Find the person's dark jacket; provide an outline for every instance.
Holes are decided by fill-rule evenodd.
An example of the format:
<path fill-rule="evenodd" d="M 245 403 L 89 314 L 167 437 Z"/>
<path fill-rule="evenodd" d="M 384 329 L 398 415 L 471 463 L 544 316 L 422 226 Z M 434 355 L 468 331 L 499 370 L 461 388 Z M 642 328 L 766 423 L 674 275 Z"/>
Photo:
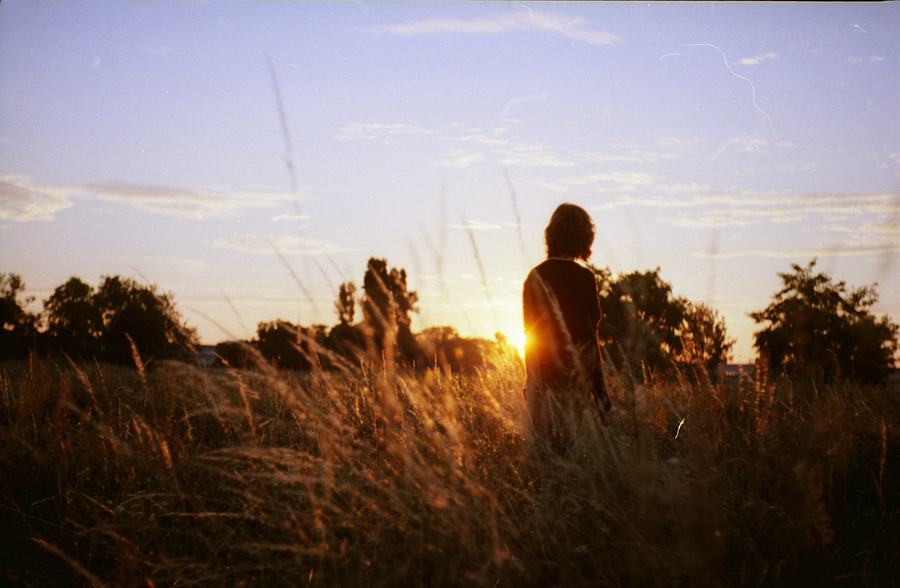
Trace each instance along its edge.
<path fill-rule="evenodd" d="M 527 376 L 526 383 L 526 397 L 535 432 L 550 434 L 557 411 L 553 411 L 554 405 L 563 411 L 592 406 L 601 408 L 601 415 L 611 406 L 604 385 L 601 359 L 596 333 L 601 316 L 596 281 L 591 271 L 573 260 L 552 258 L 546 260 L 531 270 L 526 279 L 523 290 L 523 310 L 526 339 L 525 359 Z"/>

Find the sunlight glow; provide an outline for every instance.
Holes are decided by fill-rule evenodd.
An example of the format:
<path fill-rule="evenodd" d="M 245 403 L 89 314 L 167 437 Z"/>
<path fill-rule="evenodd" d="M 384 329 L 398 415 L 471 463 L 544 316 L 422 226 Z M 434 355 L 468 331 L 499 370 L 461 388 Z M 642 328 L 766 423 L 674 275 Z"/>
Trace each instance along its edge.
<path fill-rule="evenodd" d="M 509 333 L 509 344 L 523 351 L 522 286 L 529 270 L 545 258 L 544 229 L 555 207 L 566 200 L 587 209 L 597 227 L 591 264 L 614 274 L 658 270 L 677 297 L 708 304 L 723 315 L 737 364 L 754 361 L 757 324 L 748 316 L 769 304 L 790 264 L 820 259 L 827 274 L 852 286 L 878 284 L 877 312 L 900 322 L 897 222 L 900 20 L 896 2 L 809 3 L 802 19 L 789 3 L 718 3 L 715 12 L 697 3 L 497 2 L 179 2 L 71 2 L 63 12 L 45 9 L 52 3 L 0 1 L 0 59 L 0 88 L 0 272 L 20 275 L 36 312 L 54 287 L 75 276 L 95 286 L 105 276 L 132 277 L 170 293 L 204 344 L 254 336 L 254 325 L 275 320 L 335 327 L 333 301 L 341 282 L 360 284 L 373 257 L 408 273 L 408 289 L 419 297 L 415 326 L 451 326 L 465 338 Z M 615 80 L 616 92 L 597 92 L 598 65 Z M 267 31 L 264 50 L 245 50 L 259 45 L 258 31 Z"/>
<path fill-rule="evenodd" d="M 517 349 L 520 355 L 524 358 L 525 352 L 526 340 L 526 336 L 524 332 L 516 332 L 511 335 L 508 340 L 511 345 Z"/>

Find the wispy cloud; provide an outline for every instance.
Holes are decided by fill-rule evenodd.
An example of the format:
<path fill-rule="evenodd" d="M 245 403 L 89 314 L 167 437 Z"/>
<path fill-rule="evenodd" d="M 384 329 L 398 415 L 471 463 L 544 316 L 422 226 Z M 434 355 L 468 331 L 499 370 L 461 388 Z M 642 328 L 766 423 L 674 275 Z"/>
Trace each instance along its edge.
<path fill-rule="evenodd" d="M 900 243 L 886 242 L 882 243 L 853 245 L 833 244 L 820 247 L 812 247 L 784 250 L 751 249 L 726 252 L 693 252 L 692 257 L 718 259 L 752 257 L 800 259 L 807 259 L 823 256 L 838 256 L 843 257 L 867 255 L 877 255 L 893 253 L 900 253 Z"/>
<path fill-rule="evenodd" d="M 575 165 L 575 161 L 560 159 L 557 155 L 541 145 L 528 143 L 511 144 L 509 148 L 499 149 L 496 151 L 501 158 L 499 162 L 500 166 L 549 167 L 571 167 Z"/>
<path fill-rule="evenodd" d="M 464 124 L 443 125 L 434 129 L 403 123 L 351 123 L 339 129 L 336 139 L 346 141 L 380 141 L 385 144 L 394 144 L 403 141 L 414 141 L 422 137 L 427 136 L 448 144 L 443 156 L 438 162 L 442 166 L 464 168 L 488 162 L 494 165 L 509 167 L 543 167 L 558 168 L 575 166 L 577 158 L 558 154 L 550 147 L 540 143 L 511 141 L 507 136 L 510 129 L 506 125 L 490 129 L 479 128 Z"/>
<path fill-rule="evenodd" d="M 287 193 L 226 190 L 196 190 L 156 186 L 119 183 L 84 183 L 41 185 L 35 184 L 27 178 L 8 176 L 0 179 L 0 219 L 10 219 L 18 221 L 37 220 L 53 220 L 58 212 L 73 206 L 79 200 L 99 200 L 126 204 L 145 212 L 166 216 L 201 220 L 211 218 L 235 217 L 248 208 L 271 207 L 283 202 L 296 200 L 296 195 Z"/>
<path fill-rule="evenodd" d="M 807 220 L 815 216 L 822 217 L 822 223 L 816 230 L 834 232 L 834 224 L 837 220 L 844 226 L 854 226 L 857 234 L 891 233 L 894 223 L 893 218 L 896 213 L 895 197 L 887 194 L 813 194 L 797 196 L 769 198 L 745 198 L 733 195 L 717 195 L 705 195 L 677 200 L 648 198 L 630 201 L 631 205 L 666 207 L 678 206 L 708 209 L 681 213 L 667 220 L 673 225 L 690 228 L 718 228 L 765 223 L 784 224 Z"/>
<path fill-rule="evenodd" d="M 276 222 L 284 220 L 297 221 L 303 221 L 311 219 L 310 215 L 302 214 L 280 214 L 272 218 L 273 222 Z"/>
<path fill-rule="evenodd" d="M 469 219 L 462 221 L 464 222 L 450 224 L 449 228 L 455 229 L 476 230 L 499 230 L 503 228 L 503 225 L 496 224 L 487 222 Z"/>
<path fill-rule="evenodd" d="M 336 139 L 346 141 L 378 141 L 389 144 L 405 141 L 414 142 L 425 136 L 449 144 L 438 164 L 448 167 L 466 168 L 482 164 L 498 165 L 503 167 L 552 168 L 570 168 L 583 165 L 619 163 L 628 164 L 657 163 L 682 158 L 696 149 L 696 142 L 667 135 L 650 136 L 646 144 L 615 144 L 605 151 L 584 151 L 580 149 L 557 149 L 552 145 L 539 142 L 517 141 L 511 138 L 515 133 L 515 125 L 505 124 L 513 121 L 506 121 L 502 125 L 491 128 L 481 128 L 465 123 L 446 124 L 433 128 L 404 123 L 350 123 L 338 129 Z M 647 185 L 646 179 L 635 180 L 636 176 L 626 177 L 620 173 L 605 175 L 602 179 L 622 185 L 626 184 Z M 749 150 L 756 147 L 748 142 L 734 141 Z"/>
<path fill-rule="evenodd" d="M 697 182 L 679 182 L 674 184 L 661 184 L 656 186 L 657 189 L 670 194 L 681 194 L 679 195 L 693 194 L 708 193 L 711 188 L 710 184 L 701 184 Z"/>
<path fill-rule="evenodd" d="M 845 63 L 850 64 L 856 65 L 868 63 L 880 63 L 885 61 L 885 57 L 877 54 L 873 54 L 866 58 L 858 56 L 848 56 L 844 61 Z"/>
<path fill-rule="evenodd" d="M 579 161 L 583 163 L 656 163 L 676 159 L 680 159 L 691 153 L 695 152 L 697 147 L 696 141 L 692 141 L 666 134 L 649 137 L 647 143 L 617 143 L 611 146 L 612 151 L 580 152 L 576 151 Z"/>
<path fill-rule="evenodd" d="M 244 233 L 236 233 L 209 241 L 208 244 L 216 247 L 258 253 L 277 254 L 301 254 L 312 255 L 343 252 L 352 250 L 337 245 L 313 239 L 290 235 L 284 236 L 273 236 Z"/>
<path fill-rule="evenodd" d="M 589 22 L 584 18 L 567 16 L 536 11 L 525 5 L 521 8 L 507 13 L 497 13 L 492 15 L 468 19 L 460 18 L 439 18 L 405 22 L 397 24 L 372 26 L 362 29 L 366 32 L 376 34 L 407 35 L 463 34 L 470 35 L 496 35 L 519 31 L 537 31 L 553 33 L 571 39 L 594 45 L 610 45 L 623 42 L 624 38 L 618 35 L 591 27 Z"/>
<path fill-rule="evenodd" d="M 900 238 L 900 223 L 894 222 L 893 223 L 887 222 L 869 222 L 861 226 L 860 230 L 869 233 L 879 233 L 889 235 L 895 238 Z"/>
<path fill-rule="evenodd" d="M 445 154 L 444 159 L 440 164 L 451 167 L 464 168 L 481 163 L 485 160 L 485 154 L 478 152 L 474 152 L 463 149 L 452 149 Z"/>
<path fill-rule="evenodd" d="M 760 153 L 770 143 L 765 139 L 761 138 L 762 132 L 758 131 L 748 136 L 736 136 L 724 142 L 708 159 L 710 163 L 714 161 L 724 152 L 729 148 L 734 147 L 739 151 L 746 153 Z"/>
<path fill-rule="evenodd" d="M 409 137 L 427 135 L 433 135 L 435 131 L 414 125 L 403 123 L 349 123 L 339 129 L 337 136 L 339 140 L 351 141 L 356 140 L 382 140 L 388 142 L 396 141 L 397 137 Z"/>
<path fill-rule="evenodd" d="M 657 163 L 664 159 L 674 159 L 676 156 L 664 153 L 656 153 L 640 149 L 637 149 L 626 152 L 619 153 L 595 152 L 582 153 L 578 155 L 579 161 L 586 163 Z"/>
<path fill-rule="evenodd" d="M 599 172 L 595 173 L 587 173 L 558 178 L 554 180 L 543 180 L 538 183 L 542 188 L 560 192 L 568 192 L 575 188 L 589 188 L 598 193 L 630 193 L 640 189 L 646 193 L 649 187 L 656 187 L 659 180 L 656 176 L 643 172 Z M 615 202 L 622 205 L 636 203 L 637 201 L 626 201 L 628 197 L 622 197 Z M 613 208 L 616 204 L 608 204 L 603 208 Z"/>
<path fill-rule="evenodd" d="M 72 206 L 71 201 L 64 196 L 54 192 L 53 188 L 29 185 L 27 179 L 13 176 L 0 177 L 0 220 L 29 221 L 51 221 L 57 213 Z"/>
<path fill-rule="evenodd" d="M 581 185 L 601 182 L 606 183 L 621 184 L 637 186 L 648 186 L 653 184 L 657 181 L 654 176 L 650 174 L 642 172 L 612 172 L 610 173 L 602 173 L 590 174 L 571 178 L 567 181 L 573 185 Z"/>
<path fill-rule="evenodd" d="M 469 143 L 488 147 L 501 148 L 509 145 L 510 141 L 502 136 L 506 129 L 500 128 L 489 132 L 473 129 L 466 133 L 457 137 L 448 136 L 447 138 L 463 143 Z"/>
<path fill-rule="evenodd" d="M 779 58 L 778 54 L 774 52 L 770 52 L 768 53 L 744 58 L 737 61 L 738 65 L 752 66 L 767 61 L 773 61 Z"/>

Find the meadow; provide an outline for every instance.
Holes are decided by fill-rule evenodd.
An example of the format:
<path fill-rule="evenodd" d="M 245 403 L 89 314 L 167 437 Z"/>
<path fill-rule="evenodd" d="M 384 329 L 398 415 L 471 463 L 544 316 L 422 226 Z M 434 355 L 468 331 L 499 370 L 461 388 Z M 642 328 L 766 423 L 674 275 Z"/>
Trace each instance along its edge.
<path fill-rule="evenodd" d="M 681 379 L 640 384 L 623 375 L 609 374 L 609 387 L 616 410 L 608 426 L 587 420 L 579 425 L 572 453 L 563 457 L 539 451 L 528 437 L 522 394 L 523 368 L 516 353 L 503 352 L 477 374 L 459 375 L 440 369 L 412 372 L 396 365 L 348 364 L 333 372 L 285 373 L 261 365 L 256 370 L 214 369 L 173 362 L 130 368 L 39 359 L 2 364 L 0 379 L 0 582 L 24 586 L 739 586 L 814 585 L 891 586 L 900 575 L 900 396 L 886 389 L 834 382 L 796 384 L 757 373 L 754 379 L 716 384 Z"/>

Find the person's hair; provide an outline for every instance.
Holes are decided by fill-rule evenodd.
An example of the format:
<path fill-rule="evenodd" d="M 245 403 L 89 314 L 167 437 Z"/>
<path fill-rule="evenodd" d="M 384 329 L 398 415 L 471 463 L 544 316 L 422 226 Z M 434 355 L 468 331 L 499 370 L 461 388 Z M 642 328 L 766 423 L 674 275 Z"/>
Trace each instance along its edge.
<path fill-rule="evenodd" d="M 593 221 L 587 212 L 579 206 L 567 203 L 563 203 L 556 208 L 544 233 L 548 258 L 555 257 L 571 257 L 587 261 L 591 254 L 591 250 L 595 235 L 595 229 Z"/>

